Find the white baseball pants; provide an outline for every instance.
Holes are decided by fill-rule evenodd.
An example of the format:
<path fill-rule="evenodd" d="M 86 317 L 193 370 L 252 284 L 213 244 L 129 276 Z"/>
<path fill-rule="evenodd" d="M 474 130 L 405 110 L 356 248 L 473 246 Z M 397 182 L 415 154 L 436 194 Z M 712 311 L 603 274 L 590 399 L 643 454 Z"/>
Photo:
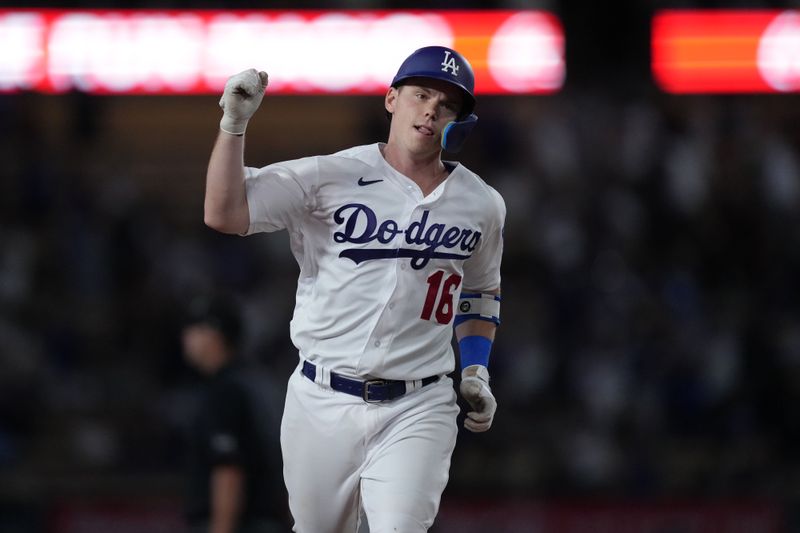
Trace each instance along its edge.
<path fill-rule="evenodd" d="M 357 533 L 361 513 L 366 514 L 370 533 L 413 533 L 428 531 L 437 513 L 442 493 L 448 481 L 450 462 L 457 435 L 456 419 L 458 411 L 452 380 L 447 377 L 389 402 L 369 404 L 357 397 L 318 385 L 302 375 L 299 366 L 289 379 L 281 431 L 281 442 L 284 466 L 284 476 L 296 533 Z"/>

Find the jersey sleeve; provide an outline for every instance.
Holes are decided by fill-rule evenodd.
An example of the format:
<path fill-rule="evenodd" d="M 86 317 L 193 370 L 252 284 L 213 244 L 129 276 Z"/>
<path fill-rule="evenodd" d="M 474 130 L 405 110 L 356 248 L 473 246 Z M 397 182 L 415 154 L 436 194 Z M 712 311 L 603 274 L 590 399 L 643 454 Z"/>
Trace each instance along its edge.
<path fill-rule="evenodd" d="M 488 207 L 492 214 L 489 230 L 483 237 L 480 244 L 473 255 L 465 261 L 463 287 L 472 290 L 486 292 L 500 288 L 501 276 L 500 271 L 503 249 L 503 233 L 506 211 L 505 203 L 499 193 L 491 189 L 491 202 Z"/>
<path fill-rule="evenodd" d="M 245 167 L 245 185 L 250 218 L 250 224 L 246 235 L 261 232 L 270 232 L 293 227 L 305 213 L 313 209 L 314 193 L 318 179 L 318 166 L 316 158 L 311 157 L 272 164 L 259 169 L 250 167 Z"/>
<path fill-rule="evenodd" d="M 206 445 L 206 453 L 210 463 L 214 465 L 231 464 L 239 464 L 243 463 L 244 429 L 247 419 L 246 398 L 242 390 L 237 387 L 232 383 L 223 383 L 214 387 L 209 405 L 208 420 L 209 428 Z"/>

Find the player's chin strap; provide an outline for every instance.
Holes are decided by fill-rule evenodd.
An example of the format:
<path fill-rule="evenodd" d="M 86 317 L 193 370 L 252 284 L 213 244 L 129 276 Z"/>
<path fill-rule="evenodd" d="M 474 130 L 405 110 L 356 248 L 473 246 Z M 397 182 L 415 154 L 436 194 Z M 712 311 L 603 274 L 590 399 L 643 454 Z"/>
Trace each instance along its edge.
<path fill-rule="evenodd" d="M 476 125 L 478 118 L 476 114 L 471 114 L 463 120 L 459 121 L 451 121 L 443 129 L 441 141 L 442 148 L 447 151 L 454 153 L 460 151 L 465 140 L 468 135 Z"/>

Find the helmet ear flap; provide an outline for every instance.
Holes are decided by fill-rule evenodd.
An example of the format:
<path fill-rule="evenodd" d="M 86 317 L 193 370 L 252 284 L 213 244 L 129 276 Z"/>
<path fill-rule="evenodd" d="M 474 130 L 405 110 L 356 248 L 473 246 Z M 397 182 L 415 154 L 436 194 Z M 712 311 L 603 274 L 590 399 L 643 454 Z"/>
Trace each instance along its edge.
<path fill-rule="evenodd" d="M 442 148 L 449 152 L 456 153 L 460 151 L 465 140 L 468 135 L 477 124 L 478 117 L 474 114 L 471 114 L 461 121 L 452 121 L 447 124 L 442 131 L 441 144 Z"/>

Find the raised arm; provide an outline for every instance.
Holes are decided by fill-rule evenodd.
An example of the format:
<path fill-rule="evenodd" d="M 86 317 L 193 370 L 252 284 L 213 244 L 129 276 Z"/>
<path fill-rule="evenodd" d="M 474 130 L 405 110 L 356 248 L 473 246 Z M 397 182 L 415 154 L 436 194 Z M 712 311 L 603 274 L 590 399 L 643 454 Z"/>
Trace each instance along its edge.
<path fill-rule="evenodd" d="M 220 122 L 220 131 L 211 154 L 207 170 L 204 209 L 204 222 L 210 227 L 220 232 L 237 234 L 246 232 L 249 227 L 249 216 L 244 179 L 244 134 L 249 120 L 259 107 L 268 83 L 267 73 L 249 69 L 228 78 L 219 106 L 223 109 L 223 116 Z"/>

